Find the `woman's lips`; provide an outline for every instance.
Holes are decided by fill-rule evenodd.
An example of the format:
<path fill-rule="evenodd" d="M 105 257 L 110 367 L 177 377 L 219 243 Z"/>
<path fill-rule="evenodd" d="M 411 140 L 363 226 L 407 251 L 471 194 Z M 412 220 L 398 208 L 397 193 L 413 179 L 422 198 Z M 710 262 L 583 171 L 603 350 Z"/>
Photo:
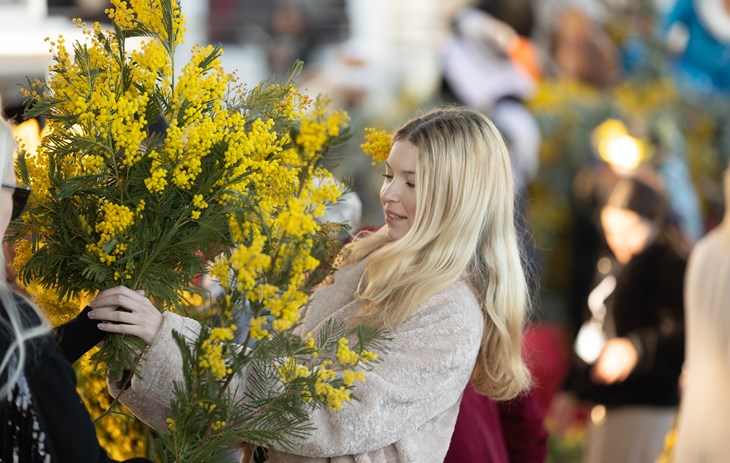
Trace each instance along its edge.
<path fill-rule="evenodd" d="M 385 219 L 386 223 L 391 224 L 406 220 L 406 217 L 404 216 L 399 215 L 392 212 L 385 212 Z"/>

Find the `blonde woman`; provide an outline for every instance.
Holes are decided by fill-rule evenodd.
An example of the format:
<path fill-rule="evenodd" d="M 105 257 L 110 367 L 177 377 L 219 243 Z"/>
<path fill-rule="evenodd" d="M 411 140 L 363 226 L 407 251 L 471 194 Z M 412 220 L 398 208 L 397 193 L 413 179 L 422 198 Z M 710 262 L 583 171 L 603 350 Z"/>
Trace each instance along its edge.
<path fill-rule="evenodd" d="M 514 226 L 514 197 L 509 155 L 502 139 L 489 119 L 469 109 L 444 109 L 430 112 L 405 124 L 395 134 L 380 194 L 385 224 L 378 232 L 359 237 L 345 249 L 347 264 L 334 274 L 334 283 L 317 291 L 308 302 L 299 330 L 313 333 L 331 318 L 389 329 L 388 351 L 357 390 L 358 400 L 336 413 L 323 408 L 312 413 L 313 433 L 297 444 L 297 455 L 271 452 L 267 462 L 442 462 L 449 445 L 463 390 L 470 379 L 476 390 L 498 401 L 513 398 L 530 385 L 530 375 L 520 356 L 523 322 L 529 299 Z M 170 333 L 196 334 L 200 328 L 195 322 L 168 312 L 161 316 L 145 297 L 120 286 L 102 292 L 92 304 L 91 318 L 105 321 L 98 326 L 101 330 L 138 336 L 149 345 L 140 367 L 140 376 L 132 378 L 131 387 L 119 395 L 121 401 L 147 422 L 163 427 L 171 397 L 172 381 L 182 381 L 181 357 Z M 121 306 L 128 312 L 100 310 Z M 112 384 L 113 394 L 121 392 Z"/>
<path fill-rule="evenodd" d="M 6 280 L 4 255 L 0 252 L 0 462 L 29 463 L 43 462 L 66 463 L 90 462 L 98 463 L 111 461 L 98 443 L 94 426 L 75 389 L 76 377 L 70 362 L 101 339 L 87 334 L 82 341 L 75 335 L 89 331 L 88 327 L 78 326 L 84 320 L 63 328 L 73 345 L 66 342 L 58 344 L 56 335 L 61 336 L 60 331 L 52 334 L 50 326 L 29 302 L 14 294 Z M 0 118 L 0 177 L 2 184 L 0 194 L 0 236 L 3 236 L 11 219 L 17 217 L 21 212 L 30 192 L 28 188 L 16 184 L 13 163 L 15 144 L 11 127 Z M 135 459 L 129 462 L 146 462 L 149 460 Z"/>
<path fill-rule="evenodd" d="M 730 439 L 730 329 L 730 218 L 730 169 L 725 172 L 725 217 L 720 225 L 697 243 L 690 256 L 685 283 L 686 327 L 686 360 L 683 376 L 683 388 L 679 414 L 678 431 L 673 461 L 716 463 L 727 461 L 728 445 Z"/>

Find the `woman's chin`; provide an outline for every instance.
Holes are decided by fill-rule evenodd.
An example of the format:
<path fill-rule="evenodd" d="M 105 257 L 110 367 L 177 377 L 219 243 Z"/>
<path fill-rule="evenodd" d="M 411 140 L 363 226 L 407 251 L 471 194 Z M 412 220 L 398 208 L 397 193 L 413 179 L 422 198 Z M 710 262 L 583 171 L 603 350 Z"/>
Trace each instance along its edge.
<path fill-rule="evenodd" d="M 403 232 L 396 227 L 388 224 L 387 229 L 387 234 L 389 238 L 391 241 L 395 241 L 401 238 L 404 234 Z"/>

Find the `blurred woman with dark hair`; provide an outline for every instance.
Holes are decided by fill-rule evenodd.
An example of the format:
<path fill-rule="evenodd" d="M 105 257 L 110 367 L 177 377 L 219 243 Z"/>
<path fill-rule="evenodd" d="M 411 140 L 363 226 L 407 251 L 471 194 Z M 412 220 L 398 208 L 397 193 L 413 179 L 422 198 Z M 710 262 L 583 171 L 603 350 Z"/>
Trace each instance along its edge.
<path fill-rule="evenodd" d="M 600 218 L 606 241 L 614 257 L 599 259 L 597 267 L 598 282 L 588 297 L 589 317 L 579 331 L 575 344 L 576 358 L 563 392 L 553 402 L 553 415 L 559 422 L 572 413 L 578 400 L 595 403 L 604 407 L 595 408 L 585 462 L 610 462 L 637 463 L 654 461 L 661 451 L 665 436 L 674 419 L 679 401 L 679 378 L 684 357 L 684 320 L 683 283 L 689 245 L 674 221 L 664 193 L 643 181 L 633 178 L 623 178 L 615 185 L 601 211 Z"/>

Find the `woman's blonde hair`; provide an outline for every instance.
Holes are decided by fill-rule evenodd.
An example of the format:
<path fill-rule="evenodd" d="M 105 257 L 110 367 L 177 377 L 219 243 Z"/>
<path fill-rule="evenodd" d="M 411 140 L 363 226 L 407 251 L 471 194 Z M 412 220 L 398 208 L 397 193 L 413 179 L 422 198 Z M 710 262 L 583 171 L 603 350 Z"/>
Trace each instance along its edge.
<path fill-rule="evenodd" d="M 352 322 L 367 323 L 380 327 L 392 327 L 404 321 L 416 307 L 463 276 L 467 279 L 479 302 L 484 318 L 484 334 L 471 382 L 478 391 L 499 401 L 514 397 L 530 385 L 530 374 L 521 357 L 522 331 L 529 303 L 528 288 L 521 259 L 515 222 L 515 195 L 508 151 L 496 127 L 482 114 L 466 108 L 447 108 L 432 111 L 405 124 L 394 135 L 393 142 L 408 141 L 418 149 L 416 165 L 416 213 L 412 227 L 402 239 L 390 242 L 384 229 L 357 239 L 345 249 L 348 263 L 369 256 L 357 296 L 362 303 L 362 309 Z"/>
<path fill-rule="evenodd" d="M 32 339 L 46 334 L 49 330 L 49 325 L 42 316 L 37 316 L 41 321 L 40 325 L 30 311 L 24 311 L 19 308 L 18 301 L 6 279 L 7 272 L 4 252 L 0 252 L 0 302 L 7 315 L 7 320 L 0 318 L 0 335 L 8 341 L 8 348 L 6 352 L 0 354 L 0 375 L 3 379 L 0 385 L 0 400 L 7 396 L 19 379 L 27 359 L 27 342 Z M 0 116 L 0 178 L 4 184 L 7 177 L 14 175 L 14 160 L 15 144 L 12 127 Z"/>

